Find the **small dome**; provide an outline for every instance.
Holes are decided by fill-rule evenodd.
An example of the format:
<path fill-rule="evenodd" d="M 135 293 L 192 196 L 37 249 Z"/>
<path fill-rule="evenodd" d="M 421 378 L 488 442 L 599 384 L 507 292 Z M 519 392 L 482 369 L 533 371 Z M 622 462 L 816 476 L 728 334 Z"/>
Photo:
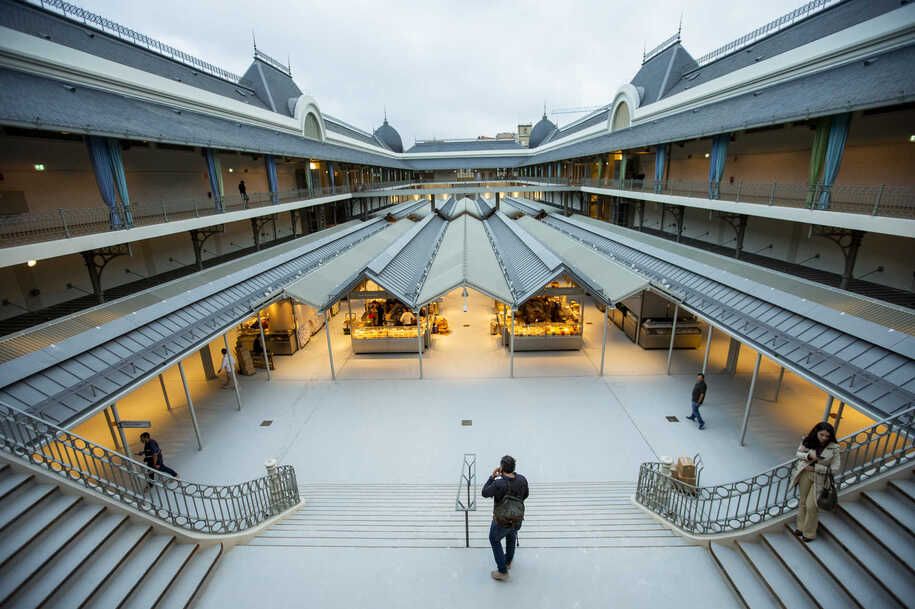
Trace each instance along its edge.
<path fill-rule="evenodd" d="M 556 125 L 547 118 L 546 114 L 544 114 L 540 121 L 533 127 L 529 137 L 529 148 L 534 148 L 540 145 L 545 139 L 551 135 L 553 131 L 557 128 Z"/>
<path fill-rule="evenodd" d="M 390 125 L 385 117 L 384 124 L 374 131 L 375 137 L 385 144 L 389 148 L 394 151 L 399 153 L 403 152 L 403 146 L 401 137 L 397 131 Z"/>

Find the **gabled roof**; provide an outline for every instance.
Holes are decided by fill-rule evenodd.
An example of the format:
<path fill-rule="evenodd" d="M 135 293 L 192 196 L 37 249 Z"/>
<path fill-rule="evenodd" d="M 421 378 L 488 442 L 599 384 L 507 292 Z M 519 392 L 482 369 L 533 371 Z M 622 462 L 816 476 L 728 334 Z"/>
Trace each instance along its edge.
<path fill-rule="evenodd" d="M 676 42 L 660 53 L 652 57 L 643 64 L 630 83 L 639 89 L 642 105 L 650 104 L 662 98 L 665 94 L 682 76 L 686 72 L 698 66 L 696 62 L 680 43 Z"/>
<path fill-rule="evenodd" d="M 438 140 L 418 141 L 406 152 L 413 153 L 446 152 L 478 151 L 491 150 L 524 150 L 525 148 L 512 139 L 462 139 L 460 140 Z"/>
<path fill-rule="evenodd" d="M 298 99 L 303 93 L 290 76 L 272 65 L 256 56 L 250 66 L 242 77 L 240 82 L 253 90 L 266 106 L 273 111 L 288 116 L 294 116 L 294 106 L 291 107 L 290 99 Z"/>

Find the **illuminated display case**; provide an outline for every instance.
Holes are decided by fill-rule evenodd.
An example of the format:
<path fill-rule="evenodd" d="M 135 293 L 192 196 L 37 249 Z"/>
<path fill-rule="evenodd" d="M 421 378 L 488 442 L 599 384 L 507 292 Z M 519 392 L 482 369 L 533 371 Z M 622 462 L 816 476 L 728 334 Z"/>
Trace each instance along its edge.
<path fill-rule="evenodd" d="M 514 328 L 515 335 L 514 350 L 519 351 L 564 350 L 579 350 L 583 347 L 581 302 L 580 297 L 564 295 L 538 296 L 523 304 L 518 314 Z M 501 328 L 503 345 L 509 346 L 511 339 L 511 311 L 500 303 L 496 303 L 497 322 Z"/>
<path fill-rule="evenodd" d="M 417 353 L 417 329 L 415 325 L 409 326 L 380 326 L 366 325 L 358 322 L 353 325 L 350 333 L 352 344 L 353 352 L 357 354 L 366 353 Z M 422 321 L 423 349 L 429 348 L 431 344 L 431 337 L 427 321 Z"/>

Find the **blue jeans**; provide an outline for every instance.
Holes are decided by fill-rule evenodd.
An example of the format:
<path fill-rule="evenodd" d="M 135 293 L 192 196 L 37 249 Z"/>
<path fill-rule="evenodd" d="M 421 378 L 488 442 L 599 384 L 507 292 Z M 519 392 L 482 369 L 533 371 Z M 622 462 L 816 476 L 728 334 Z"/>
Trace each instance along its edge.
<path fill-rule="evenodd" d="M 692 412 L 691 416 L 698 422 L 700 426 L 704 425 L 704 422 L 701 416 L 700 411 L 700 404 L 695 402 L 691 402 Z"/>
<path fill-rule="evenodd" d="M 507 563 L 512 563 L 517 540 L 517 529 L 510 527 L 503 527 L 494 520 L 492 520 L 489 537 L 498 571 L 501 573 L 507 573 Z M 503 551 L 501 540 L 506 537 L 506 550 Z"/>

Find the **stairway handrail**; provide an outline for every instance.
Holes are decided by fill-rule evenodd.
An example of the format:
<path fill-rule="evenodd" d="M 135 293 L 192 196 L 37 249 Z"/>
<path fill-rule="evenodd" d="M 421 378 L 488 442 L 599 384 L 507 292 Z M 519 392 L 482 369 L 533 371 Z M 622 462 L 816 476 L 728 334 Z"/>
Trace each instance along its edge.
<path fill-rule="evenodd" d="M 287 465 L 278 466 L 273 474 L 236 484 L 222 485 L 201 484 L 171 477 L 118 452 L 102 446 L 0 401 L 0 449 L 11 456 L 39 467 L 144 514 L 155 520 L 190 532 L 217 535 L 234 534 L 254 527 L 298 504 L 300 500 L 294 467 Z"/>
<path fill-rule="evenodd" d="M 791 482 L 796 460 L 792 459 L 753 476 L 738 481 L 710 486 L 693 486 L 675 479 L 663 471 L 661 462 L 641 463 L 635 498 L 637 503 L 687 533 L 698 536 L 716 535 L 737 532 L 783 516 L 798 507 L 797 488 Z M 842 458 L 842 469 L 836 480 L 839 490 L 845 491 L 885 473 L 915 463 L 915 405 L 839 439 Z"/>

